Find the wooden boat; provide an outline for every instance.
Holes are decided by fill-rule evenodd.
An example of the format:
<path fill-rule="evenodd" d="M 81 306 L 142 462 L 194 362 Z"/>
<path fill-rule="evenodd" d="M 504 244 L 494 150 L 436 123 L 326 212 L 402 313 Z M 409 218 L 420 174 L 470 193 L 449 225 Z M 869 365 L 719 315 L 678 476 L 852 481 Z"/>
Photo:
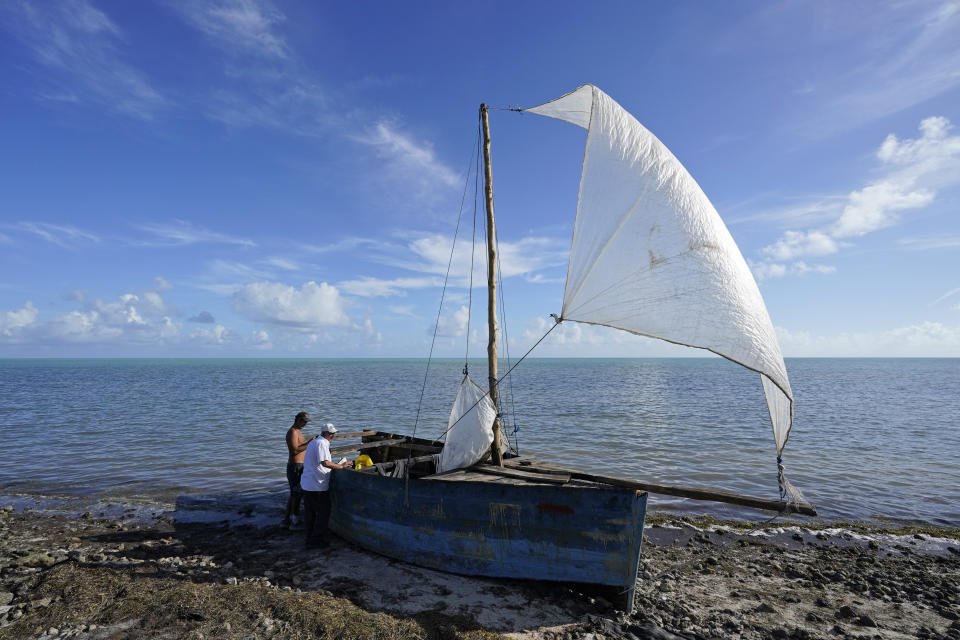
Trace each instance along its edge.
<path fill-rule="evenodd" d="M 434 476 L 434 455 L 412 457 L 409 475 L 397 477 L 380 474 L 393 472 L 395 463 L 406 464 L 409 450 L 439 452 L 442 443 L 372 431 L 363 436 L 365 447 L 348 446 L 331 448 L 334 455 L 361 450 L 380 464 L 358 471 L 336 472 L 331 485 L 331 528 L 342 537 L 369 550 L 419 566 L 468 575 L 583 583 L 605 586 L 607 598 L 626 611 L 632 608 L 641 547 L 647 492 L 574 478 L 568 472 L 525 457 L 505 457 L 503 468 L 486 463 Z"/>
<path fill-rule="evenodd" d="M 498 392 L 496 300 L 496 245 L 488 241 L 488 342 L 489 390 L 482 390 L 465 376 L 443 442 L 376 431 L 348 434 L 360 438 L 362 443 L 331 448 L 334 455 L 362 451 L 377 464 L 361 470 L 335 472 L 331 484 L 331 529 L 366 549 L 418 565 L 461 574 L 585 583 L 609 588 L 614 604 L 629 611 L 633 605 L 648 491 L 788 512 L 816 513 L 785 478 L 781 458 L 793 421 L 793 397 L 773 328 L 751 273 L 723 222 L 692 178 L 666 147 L 619 105 L 597 88 L 586 84 L 568 95 L 525 111 L 570 122 L 588 131 L 563 309 L 552 329 L 566 320 L 603 325 L 713 352 L 760 373 L 776 444 L 780 500 L 767 500 L 702 489 L 675 487 L 583 473 L 511 454 L 501 443 Z M 495 238 L 488 110 L 481 107 L 488 240 Z"/>

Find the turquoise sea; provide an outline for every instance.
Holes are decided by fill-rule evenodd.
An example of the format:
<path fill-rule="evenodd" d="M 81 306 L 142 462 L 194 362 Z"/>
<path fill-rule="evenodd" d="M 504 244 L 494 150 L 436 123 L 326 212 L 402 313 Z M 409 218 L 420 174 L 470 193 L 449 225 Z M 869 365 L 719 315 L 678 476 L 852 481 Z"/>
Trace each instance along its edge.
<path fill-rule="evenodd" d="M 0 359 L 0 493 L 6 499 L 76 497 L 102 501 L 169 502 L 188 498 L 213 504 L 226 496 L 259 495 L 282 506 L 285 462 L 284 434 L 298 410 L 309 411 L 317 422 L 334 422 L 341 430 L 382 429 L 433 437 L 441 436 L 462 375 L 462 361 L 436 360 L 431 364 L 418 423 L 416 417 L 427 361 L 418 359 Z M 526 359 L 504 385 L 507 430 L 521 453 L 584 470 L 675 485 L 712 487 L 768 498 L 777 498 L 775 448 L 758 375 L 719 358 L 637 359 L 541 359 Z M 796 420 L 784 456 L 788 477 L 818 508 L 824 520 L 876 520 L 960 526 L 960 359 L 787 359 L 787 366 L 796 399 Z M 769 514 L 710 503 L 652 496 L 650 509 L 760 519 Z M 475 380 L 485 380 L 485 363 L 470 364 Z"/>

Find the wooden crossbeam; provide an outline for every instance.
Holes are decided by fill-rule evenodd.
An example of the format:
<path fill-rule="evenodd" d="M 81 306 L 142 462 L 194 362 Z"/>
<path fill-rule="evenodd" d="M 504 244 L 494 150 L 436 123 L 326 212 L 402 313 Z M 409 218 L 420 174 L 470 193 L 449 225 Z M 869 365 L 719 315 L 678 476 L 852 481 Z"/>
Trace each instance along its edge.
<path fill-rule="evenodd" d="M 351 437 L 364 437 L 376 435 L 379 432 L 371 430 L 366 431 L 345 433 L 338 433 L 334 435 L 334 439 L 346 438 Z"/>
<path fill-rule="evenodd" d="M 534 470 L 526 471 L 505 467 L 501 468 L 496 466 L 482 464 L 469 467 L 465 470 L 481 473 L 537 482 L 544 483 L 561 485 L 569 482 L 571 478 L 571 474 L 543 473 L 539 473 Z"/>

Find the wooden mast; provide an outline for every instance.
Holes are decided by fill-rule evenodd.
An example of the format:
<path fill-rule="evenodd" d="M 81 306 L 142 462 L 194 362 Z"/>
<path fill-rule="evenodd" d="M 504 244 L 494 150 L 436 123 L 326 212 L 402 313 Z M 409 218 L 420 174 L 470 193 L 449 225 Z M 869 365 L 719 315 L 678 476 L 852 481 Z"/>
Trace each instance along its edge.
<path fill-rule="evenodd" d="M 488 342 L 489 396 L 498 412 L 493 424 L 493 441 L 490 449 L 492 461 L 499 466 L 503 466 L 501 447 L 501 421 L 499 413 L 498 388 L 496 298 L 496 238 L 495 231 L 490 141 L 488 111 L 485 104 L 481 104 L 480 108 L 483 136 L 483 151 L 485 166 L 485 197 L 487 221 L 488 273 Z"/>

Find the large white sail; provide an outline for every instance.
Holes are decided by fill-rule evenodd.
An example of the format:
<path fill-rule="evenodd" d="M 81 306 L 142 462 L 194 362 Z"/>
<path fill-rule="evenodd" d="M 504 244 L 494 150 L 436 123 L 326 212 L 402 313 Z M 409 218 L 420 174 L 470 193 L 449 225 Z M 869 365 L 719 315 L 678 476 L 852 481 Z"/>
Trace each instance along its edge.
<path fill-rule="evenodd" d="M 711 351 L 761 374 L 779 457 L 787 441 L 792 424 L 793 397 L 778 341 L 755 280 L 726 226 L 702 190 L 673 154 L 629 113 L 596 86 L 585 85 L 570 94 L 526 111 L 570 122 L 588 130 L 577 211 L 562 310 L 562 319 L 614 327 L 634 333 Z"/>

